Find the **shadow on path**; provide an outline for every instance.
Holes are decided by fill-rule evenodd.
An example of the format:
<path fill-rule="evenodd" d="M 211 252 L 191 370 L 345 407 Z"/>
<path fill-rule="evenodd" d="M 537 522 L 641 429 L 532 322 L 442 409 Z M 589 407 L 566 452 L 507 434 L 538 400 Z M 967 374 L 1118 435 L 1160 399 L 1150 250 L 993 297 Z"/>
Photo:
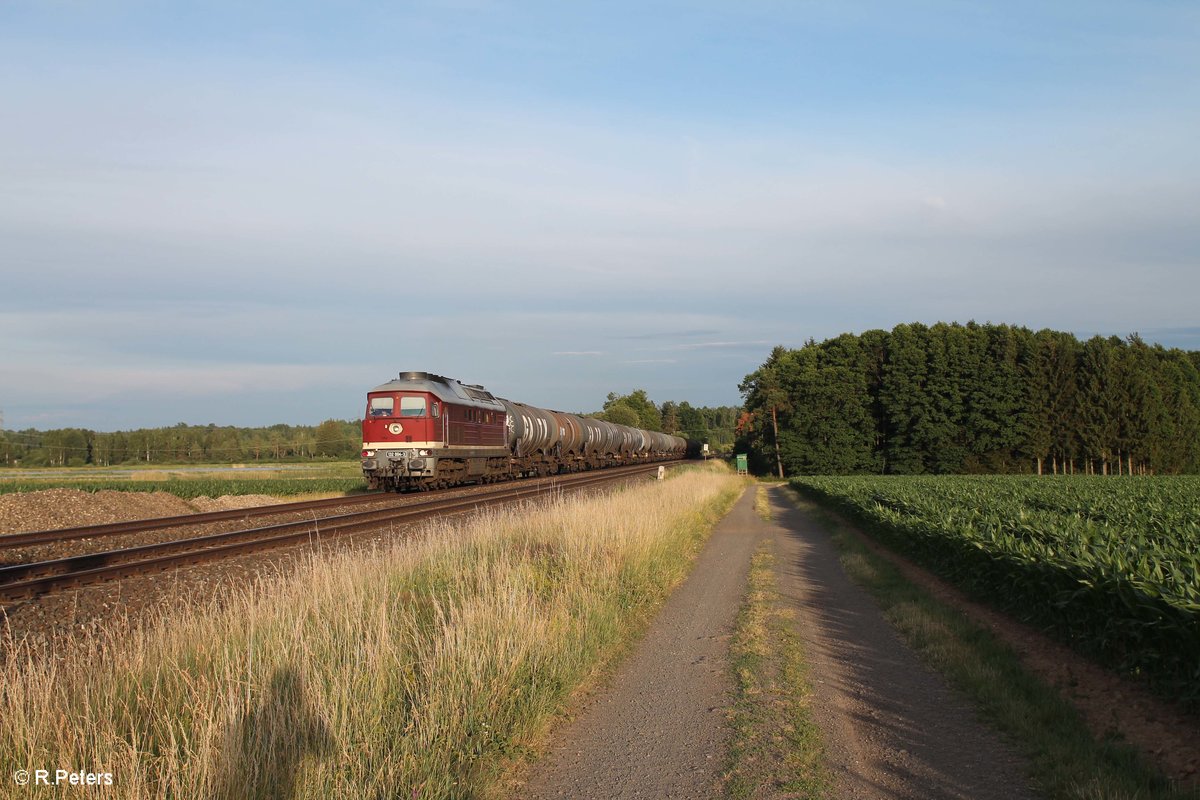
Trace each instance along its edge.
<path fill-rule="evenodd" d="M 823 730 L 829 763 L 842 798 L 978 798 L 982 800 L 1031 797 L 1023 761 L 990 729 L 977 718 L 967 699 L 953 691 L 939 674 L 922 664 L 882 614 L 874 600 L 847 577 L 835 546 L 826 530 L 774 488 L 771 493 L 777 526 L 775 533 L 779 587 L 784 599 L 798 610 L 798 627 L 804 640 L 814 694 L 814 717 Z"/>

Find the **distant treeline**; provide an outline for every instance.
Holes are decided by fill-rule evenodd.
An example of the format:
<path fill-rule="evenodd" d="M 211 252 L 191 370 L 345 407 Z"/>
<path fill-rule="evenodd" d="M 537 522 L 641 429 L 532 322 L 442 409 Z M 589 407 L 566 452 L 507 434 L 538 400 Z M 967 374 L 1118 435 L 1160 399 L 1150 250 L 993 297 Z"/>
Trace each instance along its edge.
<path fill-rule="evenodd" d="M 747 404 L 738 425 L 738 451 L 749 452 L 755 471 L 787 474 L 1085 472 L 1105 474 L 1200 472 L 1200 353 L 1148 345 L 1135 334 L 1126 339 L 1097 337 L 1082 342 L 1070 333 L 971 322 L 967 324 L 907 324 L 805 344 L 801 349 L 774 348 L 766 362 L 740 385 Z"/>
<path fill-rule="evenodd" d="M 0 431 L 0 467 L 76 466 L 150 463 L 154 464 L 277 462 L 300 461 L 322 458 L 343 459 L 356 457 L 361 445 L 360 421 L 328 420 L 316 426 L 277 425 L 255 428 L 209 425 L 199 426 L 180 423 L 171 427 L 112 432 L 99 432 L 78 428 L 41 430 Z M 649 400 L 643 389 L 624 396 L 610 394 L 603 411 L 593 414 L 613 421 L 709 442 L 714 451 L 731 449 L 734 439 L 734 428 L 740 410 L 736 407 L 696 408 L 685 402 L 664 402 L 660 407 Z"/>
<path fill-rule="evenodd" d="M 198 426 L 181 423 L 168 428 L 147 428 L 130 431 L 102 432 L 73 428 L 40 431 L 33 429 L 0 432 L 0 465 L 9 467 L 110 465 L 144 463 L 238 463 L 258 461 L 297 461 L 318 458 L 350 458 L 357 454 L 361 446 L 361 430 L 359 421 L 328 420 L 316 426 L 297 426 L 281 424 L 259 428 L 245 428 L 212 425 Z"/>

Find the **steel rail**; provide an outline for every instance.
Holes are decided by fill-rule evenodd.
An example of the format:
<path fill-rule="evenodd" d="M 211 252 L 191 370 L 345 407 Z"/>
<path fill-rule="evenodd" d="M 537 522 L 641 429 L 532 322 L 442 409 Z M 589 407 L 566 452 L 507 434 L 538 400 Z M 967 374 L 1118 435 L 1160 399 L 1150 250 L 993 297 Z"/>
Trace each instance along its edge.
<path fill-rule="evenodd" d="M 390 522 L 411 522 L 433 516 L 468 512 L 486 506 L 513 502 L 561 490 L 578 490 L 651 471 L 661 464 L 657 463 L 558 477 L 548 483 L 540 481 L 535 485 L 521 484 L 467 497 L 436 498 L 424 503 L 378 509 L 223 533 L 0 568 L 0 601 L 11 602 L 71 587 L 223 559 L 260 551 L 309 542 L 318 543 L 326 539 L 375 528 Z M 679 462 L 659 462 L 668 466 Z"/>
<path fill-rule="evenodd" d="M 135 520 L 41 531 L 24 532 L 0 535 L 0 549 L 11 548 L 78 539 L 100 537 L 249 517 L 274 515 L 327 507 L 333 507 L 382 501 L 395 496 L 384 492 L 374 492 L 368 494 L 285 503 L 271 505 Z"/>

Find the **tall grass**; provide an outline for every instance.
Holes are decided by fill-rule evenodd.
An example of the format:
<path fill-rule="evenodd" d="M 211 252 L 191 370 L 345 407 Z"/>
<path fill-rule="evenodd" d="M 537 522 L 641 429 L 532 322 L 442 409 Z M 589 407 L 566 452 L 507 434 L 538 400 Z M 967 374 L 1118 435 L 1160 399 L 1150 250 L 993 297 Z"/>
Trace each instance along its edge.
<path fill-rule="evenodd" d="M 467 522 L 432 524 L 423 536 L 368 554 L 344 554 L 315 559 L 295 575 L 279 577 L 203 614 L 186 614 L 90 641 L 56 661 L 14 647 L 0 675 L 0 794 L 18 789 L 6 779 L 16 769 L 62 769 L 112 773 L 117 796 L 132 798 L 401 797 L 467 797 L 486 792 L 504 766 L 525 753 L 575 688 L 587 680 L 637 632 L 687 570 L 715 520 L 729 507 L 741 487 L 735 478 L 709 470 L 603 497 L 552 501 L 539 510 L 493 512 Z M 79 789 L 39 790 L 39 796 L 68 796 Z"/>

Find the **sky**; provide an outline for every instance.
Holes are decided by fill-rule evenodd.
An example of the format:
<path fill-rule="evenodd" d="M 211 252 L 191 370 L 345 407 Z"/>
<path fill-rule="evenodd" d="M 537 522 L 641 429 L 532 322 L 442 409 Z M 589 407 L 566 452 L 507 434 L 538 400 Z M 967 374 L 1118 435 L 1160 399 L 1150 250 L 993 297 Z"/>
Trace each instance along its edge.
<path fill-rule="evenodd" d="M 0 0 L 0 409 L 5 427 L 121 429 L 174 424 L 263 425 L 359 418 L 366 390 L 410 369 L 446 374 L 517 401 L 572 411 L 598 410 L 608 393 L 644 388 L 653 400 L 737 406 L 738 384 L 774 347 L 915 321 L 999 322 L 1092 335 L 1140 335 L 1169 347 L 1200 348 L 1200 3 L 1187 2 L 848 2 L 491 2 L 484 0 L 376 3 Z"/>

